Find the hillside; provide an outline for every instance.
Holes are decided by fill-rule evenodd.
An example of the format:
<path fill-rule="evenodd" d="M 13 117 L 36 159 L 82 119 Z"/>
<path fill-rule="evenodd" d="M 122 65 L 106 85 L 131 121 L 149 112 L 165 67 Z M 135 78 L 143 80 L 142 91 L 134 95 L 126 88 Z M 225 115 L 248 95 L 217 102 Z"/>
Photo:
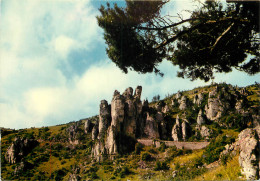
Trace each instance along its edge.
<path fill-rule="evenodd" d="M 180 92 L 168 96 L 163 100 L 157 100 L 150 103 L 146 100 L 141 101 L 142 86 L 138 86 L 133 95 L 133 89 L 128 87 L 122 95 L 116 90 L 110 105 L 105 99 L 100 102 L 100 115 L 61 125 L 46 127 L 15 130 L 5 128 L 1 128 L 1 180 L 117 180 L 236 180 L 259 179 L 259 156 L 260 118 L 259 114 L 260 102 L 260 89 L 259 84 L 243 87 L 237 87 L 223 83 L 203 87 L 199 87 L 192 90 Z"/>

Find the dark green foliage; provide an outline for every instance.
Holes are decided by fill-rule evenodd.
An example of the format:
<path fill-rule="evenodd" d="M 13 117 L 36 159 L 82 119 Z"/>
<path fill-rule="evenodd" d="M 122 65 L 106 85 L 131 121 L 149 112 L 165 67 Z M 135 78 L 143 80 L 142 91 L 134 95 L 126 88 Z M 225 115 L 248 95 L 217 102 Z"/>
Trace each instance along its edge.
<path fill-rule="evenodd" d="M 209 164 L 219 159 L 220 154 L 225 148 L 223 147 L 227 144 L 229 144 L 235 141 L 235 138 L 231 137 L 227 137 L 224 135 L 219 135 L 216 139 L 210 142 L 209 146 L 208 146 L 203 154 L 203 162 Z"/>
<path fill-rule="evenodd" d="M 158 161 L 157 161 L 155 165 L 154 171 L 155 169 L 156 171 L 163 170 L 168 170 L 169 168 L 169 167 L 165 161 L 162 162 Z"/>
<path fill-rule="evenodd" d="M 163 141 L 160 145 L 161 146 L 157 149 L 161 152 L 164 152 L 167 147 L 165 143 Z"/>
<path fill-rule="evenodd" d="M 152 160 L 152 156 L 148 153 L 147 152 L 143 152 L 141 155 L 141 159 L 144 161 L 151 161 Z"/>
<path fill-rule="evenodd" d="M 144 146 L 140 143 L 136 143 L 135 148 L 135 152 L 136 154 L 140 154 L 140 153 L 143 149 Z"/>
<path fill-rule="evenodd" d="M 178 65 L 181 70 L 178 74 L 179 77 L 186 77 L 192 80 L 199 79 L 208 81 L 214 77 L 214 73 L 219 72 L 231 72 L 233 68 L 247 72 L 249 74 L 254 74 L 260 72 L 259 61 L 259 40 L 257 39 L 259 31 L 259 2 L 235 1 L 226 3 L 211 1 L 207 1 L 199 8 L 192 11 L 190 19 L 183 19 L 173 22 L 168 16 L 164 16 L 160 14 L 161 7 L 168 1 L 126 1 L 126 7 L 119 8 L 116 3 L 112 9 L 108 3 L 107 7 L 102 6 L 99 8 L 101 15 L 97 17 L 99 26 L 104 29 L 104 38 L 108 46 L 107 53 L 110 59 L 122 70 L 127 73 L 129 69 L 142 73 L 153 72 L 161 74 L 157 67 L 160 62 L 165 58 L 172 62 L 174 65 Z M 250 60 L 246 61 L 248 53 L 251 55 Z"/>
<path fill-rule="evenodd" d="M 51 174 L 51 178 L 55 179 L 55 181 L 59 181 L 63 180 L 63 178 L 67 173 L 68 171 L 65 169 L 61 169 L 57 170 Z"/>

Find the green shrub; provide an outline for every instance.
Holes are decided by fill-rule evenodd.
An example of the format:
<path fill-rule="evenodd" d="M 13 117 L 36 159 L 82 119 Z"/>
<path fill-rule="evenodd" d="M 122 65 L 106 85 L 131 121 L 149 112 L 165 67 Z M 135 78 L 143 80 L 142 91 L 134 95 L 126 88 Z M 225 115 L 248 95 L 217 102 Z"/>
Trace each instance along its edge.
<path fill-rule="evenodd" d="M 161 152 L 164 152 L 167 147 L 165 143 L 163 141 L 160 145 L 161 146 L 157 149 Z"/>
<path fill-rule="evenodd" d="M 140 143 L 136 143 L 135 148 L 135 152 L 136 154 L 140 154 L 141 151 L 143 151 L 143 147 L 145 147 Z"/>
<path fill-rule="evenodd" d="M 169 168 L 169 167 L 165 161 L 161 163 L 160 161 L 157 161 L 155 165 L 154 171 L 155 169 L 156 171 L 163 170 L 168 170 Z"/>
<path fill-rule="evenodd" d="M 145 152 L 143 154 L 142 152 L 141 159 L 144 161 L 151 161 L 152 159 L 152 157 L 149 153 Z"/>

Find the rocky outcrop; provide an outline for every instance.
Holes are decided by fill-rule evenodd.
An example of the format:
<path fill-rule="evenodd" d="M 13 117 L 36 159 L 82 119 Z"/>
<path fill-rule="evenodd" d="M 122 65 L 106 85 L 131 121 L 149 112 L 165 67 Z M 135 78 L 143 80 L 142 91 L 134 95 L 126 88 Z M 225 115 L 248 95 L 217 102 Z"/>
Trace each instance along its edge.
<path fill-rule="evenodd" d="M 219 98 L 210 98 L 208 99 L 208 103 L 205 107 L 205 109 L 206 117 L 210 120 L 215 120 L 221 117 L 224 111 L 224 107 L 223 107 L 221 102 Z M 212 97 L 212 96 L 213 95 L 209 96 Z"/>
<path fill-rule="evenodd" d="M 191 133 L 191 129 L 189 124 L 187 120 L 184 120 L 182 123 L 182 137 L 183 141 L 185 141 L 190 137 Z"/>
<path fill-rule="evenodd" d="M 117 132 L 121 131 L 120 130 L 120 125 L 123 123 L 125 114 L 125 101 L 123 96 L 116 90 L 114 93 L 114 95 L 111 104 L 111 115 L 112 119 L 111 126 L 114 126 Z"/>
<path fill-rule="evenodd" d="M 144 106 L 140 99 L 141 97 L 142 87 L 138 86 L 135 91 L 135 93 L 133 96 L 133 89 L 130 87 L 126 89 L 122 95 L 116 90 L 114 93 L 111 104 L 111 109 L 106 100 L 101 101 L 100 107 L 99 122 L 99 130 L 98 137 L 94 146 L 92 150 L 92 156 L 98 160 L 102 160 L 104 156 L 108 156 L 111 158 L 121 150 L 123 146 L 118 144 L 121 144 L 119 139 L 121 134 L 131 137 L 135 139 L 137 134 L 141 135 L 140 130 L 142 128 L 137 129 L 137 125 L 144 128 L 144 124 L 142 121 L 142 112 L 146 109 L 148 109 L 148 102 L 144 102 Z M 95 129 L 95 125 L 93 129 Z M 94 138 L 95 136 L 91 137 Z"/>
<path fill-rule="evenodd" d="M 259 126 L 255 128 L 248 128 L 240 132 L 237 141 L 232 144 L 225 145 L 225 149 L 222 153 L 221 151 L 220 157 L 227 155 L 235 156 L 238 152 L 239 154 L 239 163 L 241 167 L 241 173 L 245 176 L 247 180 L 256 180 L 260 178 L 260 169 L 259 171 L 260 165 L 260 159 L 259 161 L 260 153 L 259 151 L 260 147 L 260 142 L 259 138 L 260 134 L 260 126 Z"/>
<path fill-rule="evenodd" d="M 180 109 L 181 110 L 185 110 L 187 107 L 187 97 L 186 96 L 182 96 L 180 102 L 179 110 Z"/>
<path fill-rule="evenodd" d="M 86 134 L 90 132 L 91 132 L 91 121 L 87 119 L 84 126 L 84 130 Z"/>
<path fill-rule="evenodd" d="M 246 177 L 246 179 L 253 180 L 257 180 L 259 177 L 259 154 L 260 156 L 259 147 L 259 143 L 260 127 L 258 127 L 255 129 L 248 128 L 242 131 L 239 135 L 240 152 L 239 159 L 239 163 L 242 168 L 242 175 L 243 173 Z"/>
<path fill-rule="evenodd" d="M 189 137 L 191 134 L 191 128 L 189 124 L 188 120 L 184 119 L 181 124 L 181 120 L 180 120 L 178 115 L 177 114 L 176 121 L 176 122 L 172 129 L 172 137 L 174 141 L 182 141 L 180 140 L 186 141 Z"/>
<path fill-rule="evenodd" d="M 159 139 L 160 137 L 158 127 L 158 125 L 154 118 L 147 112 L 145 123 L 144 133 L 145 137 L 152 139 Z"/>
<path fill-rule="evenodd" d="M 193 103 L 194 104 L 198 105 L 199 106 L 200 106 L 203 100 L 203 95 L 204 94 L 200 93 L 199 94 L 194 96 Z"/>
<path fill-rule="evenodd" d="M 166 113 L 170 111 L 169 106 L 167 104 L 163 107 L 162 112 L 165 113 Z"/>
<path fill-rule="evenodd" d="M 80 124 L 79 122 L 75 122 L 75 123 L 71 125 L 71 126 L 67 128 L 69 143 L 75 145 L 79 144 L 79 142 L 78 138 L 79 132 L 78 133 L 79 129 L 79 124 Z"/>
<path fill-rule="evenodd" d="M 180 99 L 182 95 L 179 91 L 175 96 L 175 99 Z"/>
<path fill-rule="evenodd" d="M 104 134 L 108 127 L 110 123 L 111 118 L 110 115 L 110 109 L 108 104 L 106 100 L 102 100 L 100 104 L 99 119 L 99 136 L 102 136 Z"/>
<path fill-rule="evenodd" d="M 200 110 L 198 114 L 197 120 L 197 124 L 200 125 L 204 124 L 205 122 L 205 120 L 203 116 L 202 110 Z"/>
<path fill-rule="evenodd" d="M 199 126 L 200 133 L 203 139 L 204 137 L 207 141 L 213 133 L 213 131 L 205 126 L 201 126 L 200 128 Z"/>
<path fill-rule="evenodd" d="M 38 143 L 37 141 L 33 139 L 29 139 L 17 137 L 8 148 L 6 153 L 5 156 L 6 161 L 10 163 L 11 164 L 13 164 L 21 161 L 23 157 L 27 155 Z"/>
<path fill-rule="evenodd" d="M 160 123 L 159 124 L 159 128 L 160 132 L 159 130 L 160 135 L 160 139 L 165 139 L 163 140 L 167 139 L 167 124 L 165 120 L 164 119 L 163 113 L 161 112 L 157 112 L 155 118 L 156 118 L 156 122 Z"/>
<path fill-rule="evenodd" d="M 99 127 L 97 121 L 92 130 L 92 140 L 93 140 L 97 139 L 98 135 L 98 133 Z"/>
<path fill-rule="evenodd" d="M 238 113 L 242 113 L 244 111 L 242 109 L 244 105 L 244 100 L 242 99 L 238 100 L 237 101 L 235 107 L 235 108 Z"/>

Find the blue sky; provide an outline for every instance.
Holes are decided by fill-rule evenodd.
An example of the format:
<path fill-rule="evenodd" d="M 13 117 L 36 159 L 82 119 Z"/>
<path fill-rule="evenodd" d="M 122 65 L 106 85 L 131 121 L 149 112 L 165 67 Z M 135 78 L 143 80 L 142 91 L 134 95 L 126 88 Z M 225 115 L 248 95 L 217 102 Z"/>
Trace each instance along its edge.
<path fill-rule="evenodd" d="M 0 126 L 19 129 L 33 126 L 37 127 L 61 124 L 98 114 L 100 100 L 105 99 L 110 102 L 115 88 L 121 92 L 130 86 L 134 88 L 138 85 L 143 85 L 142 99 L 147 98 L 151 100 L 153 96 L 159 94 L 163 97 L 169 93 L 174 93 L 180 90 L 187 90 L 195 87 L 209 84 L 202 81 L 191 81 L 175 77 L 178 67 L 173 67 L 170 62 L 164 61 L 159 67 L 166 76 L 160 77 L 153 74 L 138 74 L 134 72 L 123 74 L 108 58 L 105 52 L 105 43 L 103 39 L 102 29 L 97 26 L 96 17 L 99 13 L 97 8 L 106 1 L 72 0 L 0 0 L 1 11 L 0 16 L 0 94 Z M 255 76 L 248 76 L 244 73 L 236 71 L 228 74 L 220 74 L 216 76 L 216 82 L 225 82 L 240 86 L 248 85 L 260 80 L 259 74 Z M 170 3 L 163 11 L 170 14 L 173 10 L 184 13 L 184 17 L 189 15 L 181 10 L 194 7 L 189 1 L 176 1 Z"/>

